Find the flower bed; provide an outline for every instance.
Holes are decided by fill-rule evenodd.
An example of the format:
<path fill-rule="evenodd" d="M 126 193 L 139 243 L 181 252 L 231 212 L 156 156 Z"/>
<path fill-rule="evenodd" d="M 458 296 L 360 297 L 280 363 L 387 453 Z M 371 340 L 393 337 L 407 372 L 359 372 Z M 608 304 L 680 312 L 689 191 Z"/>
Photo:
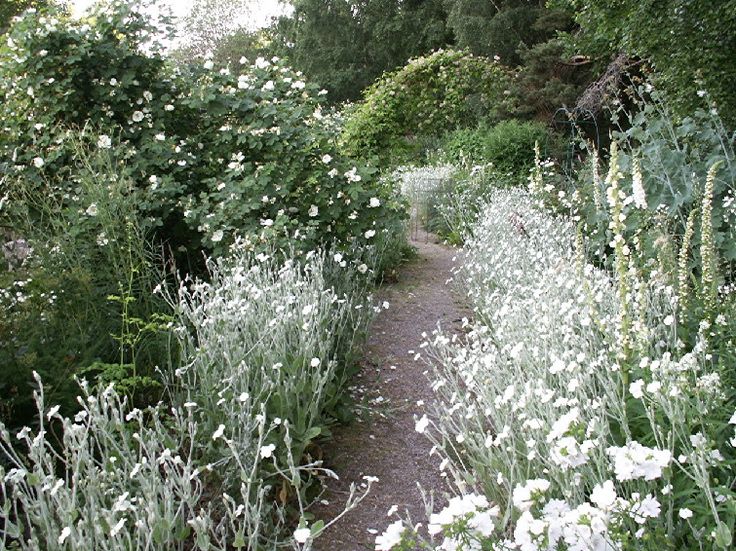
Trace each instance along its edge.
<path fill-rule="evenodd" d="M 726 323 L 724 315 L 703 319 L 697 344 L 687 351 L 678 335 L 678 296 L 670 275 L 652 268 L 646 280 L 637 267 L 634 247 L 625 243 L 614 227 L 615 272 L 607 272 L 588 263 L 583 238 L 572 220 L 546 213 L 527 191 L 511 189 L 492 192 L 467 243 L 466 265 L 460 270 L 476 315 L 463 340 L 436 332 L 427 344 L 435 367 L 434 387 L 440 402 L 433 417 L 417 419 L 417 428 L 435 442 L 439 466 L 452 480 L 461 498 L 430 518 L 428 542 L 417 531 L 395 524 L 377 540 L 377 549 L 414 549 L 418 547 L 445 549 L 656 549 L 666 541 L 677 549 L 730 548 L 735 499 L 733 490 L 734 430 L 732 368 L 712 350 L 718 326 Z M 607 183 L 610 208 L 619 214 L 627 196 L 615 185 L 620 176 L 614 159 Z M 727 304 L 731 295 L 723 289 L 718 300 Z M 703 226 L 707 248 L 707 219 Z"/>

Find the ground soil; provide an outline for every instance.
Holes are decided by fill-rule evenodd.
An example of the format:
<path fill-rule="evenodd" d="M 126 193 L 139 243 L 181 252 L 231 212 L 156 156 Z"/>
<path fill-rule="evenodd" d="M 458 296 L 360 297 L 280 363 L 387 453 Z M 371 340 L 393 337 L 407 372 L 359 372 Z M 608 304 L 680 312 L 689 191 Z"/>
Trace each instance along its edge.
<path fill-rule="evenodd" d="M 411 244 L 417 248 L 418 256 L 398 271 L 397 282 L 384 286 L 379 293 L 379 301 L 389 301 L 389 309 L 379 314 L 373 325 L 367 346 L 364 367 L 358 378 L 357 390 L 373 412 L 359 422 L 335 428 L 333 440 L 325 448 L 326 465 L 337 473 L 340 479 L 331 483 L 324 497 L 326 502 L 315 511 L 318 517 L 328 521 L 343 510 L 350 484 L 360 485 L 364 475 L 377 477 L 370 494 L 356 509 L 348 513 L 315 541 L 315 551 L 354 551 L 374 549 L 375 535 L 399 517 L 386 515 L 394 504 L 404 518 L 407 511 L 414 522 L 426 522 L 425 506 L 418 485 L 437 496 L 436 505 L 444 502 L 443 494 L 448 488 L 437 467 L 441 459 L 436 455 L 429 457 L 431 445 L 425 436 L 415 431 L 415 417 L 430 412 L 433 395 L 427 375 L 429 367 L 423 357 L 415 360 L 416 353 L 421 353 L 422 333 L 429 335 L 439 326 L 446 332 L 460 331 L 462 317 L 469 315 L 452 289 L 453 267 L 457 262 L 458 250 L 437 243 L 433 237 L 419 234 Z"/>

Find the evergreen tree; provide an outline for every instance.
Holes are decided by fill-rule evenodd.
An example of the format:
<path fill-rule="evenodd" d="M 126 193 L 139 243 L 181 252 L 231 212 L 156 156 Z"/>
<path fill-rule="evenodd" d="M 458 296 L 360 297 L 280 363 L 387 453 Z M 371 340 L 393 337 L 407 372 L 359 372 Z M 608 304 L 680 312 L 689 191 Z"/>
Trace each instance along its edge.
<path fill-rule="evenodd" d="M 293 0 L 294 13 L 290 16 L 281 18 L 273 29 L 274 47 L 278 54 L 288 58 L 290 64 L 330 91 L 329 99 L 333 101 L 356 100 L 365 88 L 384 72 L 402 66 L 409 58 L 446 45 L 451 41 L 451 35 L 446 26 L 446 14 L 442 0 Z"/>

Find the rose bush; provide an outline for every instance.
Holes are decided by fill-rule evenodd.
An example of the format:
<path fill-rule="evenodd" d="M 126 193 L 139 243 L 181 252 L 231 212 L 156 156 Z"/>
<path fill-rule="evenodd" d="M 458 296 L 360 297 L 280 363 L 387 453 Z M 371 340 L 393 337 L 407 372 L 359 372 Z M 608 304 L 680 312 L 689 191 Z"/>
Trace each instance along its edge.
<path fill-rule="evenodd" d="M 176 69 L 167 63 L 159 37 L 168 20 L 152 21 L 137 7 L 117 0 L 100 5 L 88 18 L 73 21 L 57 8 L 41 13 L 31 10 L 16 20 L 0 53 L 0 112 L 4 129 L 0 142 L 0 172 L 31 183 L 43 193 L 62 197 L 67 205 L 75 205 L 76 170 L 74 152 L 67 146 L 69 133 L 86 126 L 93 146 L 112 149 L 121 172 L 133 180 L 143 226 L 158 240 L 168 242 L 173 248 L 222 252 L 237 234 L 251 236 L 253 242 L 274 237 L 280 245 L 298 242 L 305 251 L 319 242 L 334 242 L 346 246 L 369 241 L 400 219 L 403 207 L 388 186 L 375 184 L 373 168 L 341 159 L 335 149 L 333 131 L 322 123 L 322 92 L 276 60 L 243 61 L 238 73 L 215 69 L 211 61 L 195 67 Z M 17 200 L 9 205 L 32 213 L 34 207 Z"/>

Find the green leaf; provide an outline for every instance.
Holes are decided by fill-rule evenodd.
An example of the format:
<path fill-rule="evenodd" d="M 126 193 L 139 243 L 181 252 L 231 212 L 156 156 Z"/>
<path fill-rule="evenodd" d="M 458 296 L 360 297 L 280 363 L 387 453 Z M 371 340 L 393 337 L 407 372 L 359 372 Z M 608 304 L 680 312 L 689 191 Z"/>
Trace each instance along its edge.
<path fill-rule="evenodd" d="M 243 534 L 240 530 L 235 536 L 233 543 L 233 545 L 237 550 L 246 546 L 246 542 Z"/>
<path fill-rule="evenodd" d="M 722 549 L 727 549 L 731 548 L 732 540 L 732 535 L 731 531 L 727 525 L 723 521 L 719 521 L 716 527 L 715 534 L 715 545 Z"/>
<path fill-rule="evenodd" d="M 311 531 L 312 536 L 315 536 L 324 529 L 325 524 L 323 520 L 319 520 L 313 524 L 310 529 Z"/>

